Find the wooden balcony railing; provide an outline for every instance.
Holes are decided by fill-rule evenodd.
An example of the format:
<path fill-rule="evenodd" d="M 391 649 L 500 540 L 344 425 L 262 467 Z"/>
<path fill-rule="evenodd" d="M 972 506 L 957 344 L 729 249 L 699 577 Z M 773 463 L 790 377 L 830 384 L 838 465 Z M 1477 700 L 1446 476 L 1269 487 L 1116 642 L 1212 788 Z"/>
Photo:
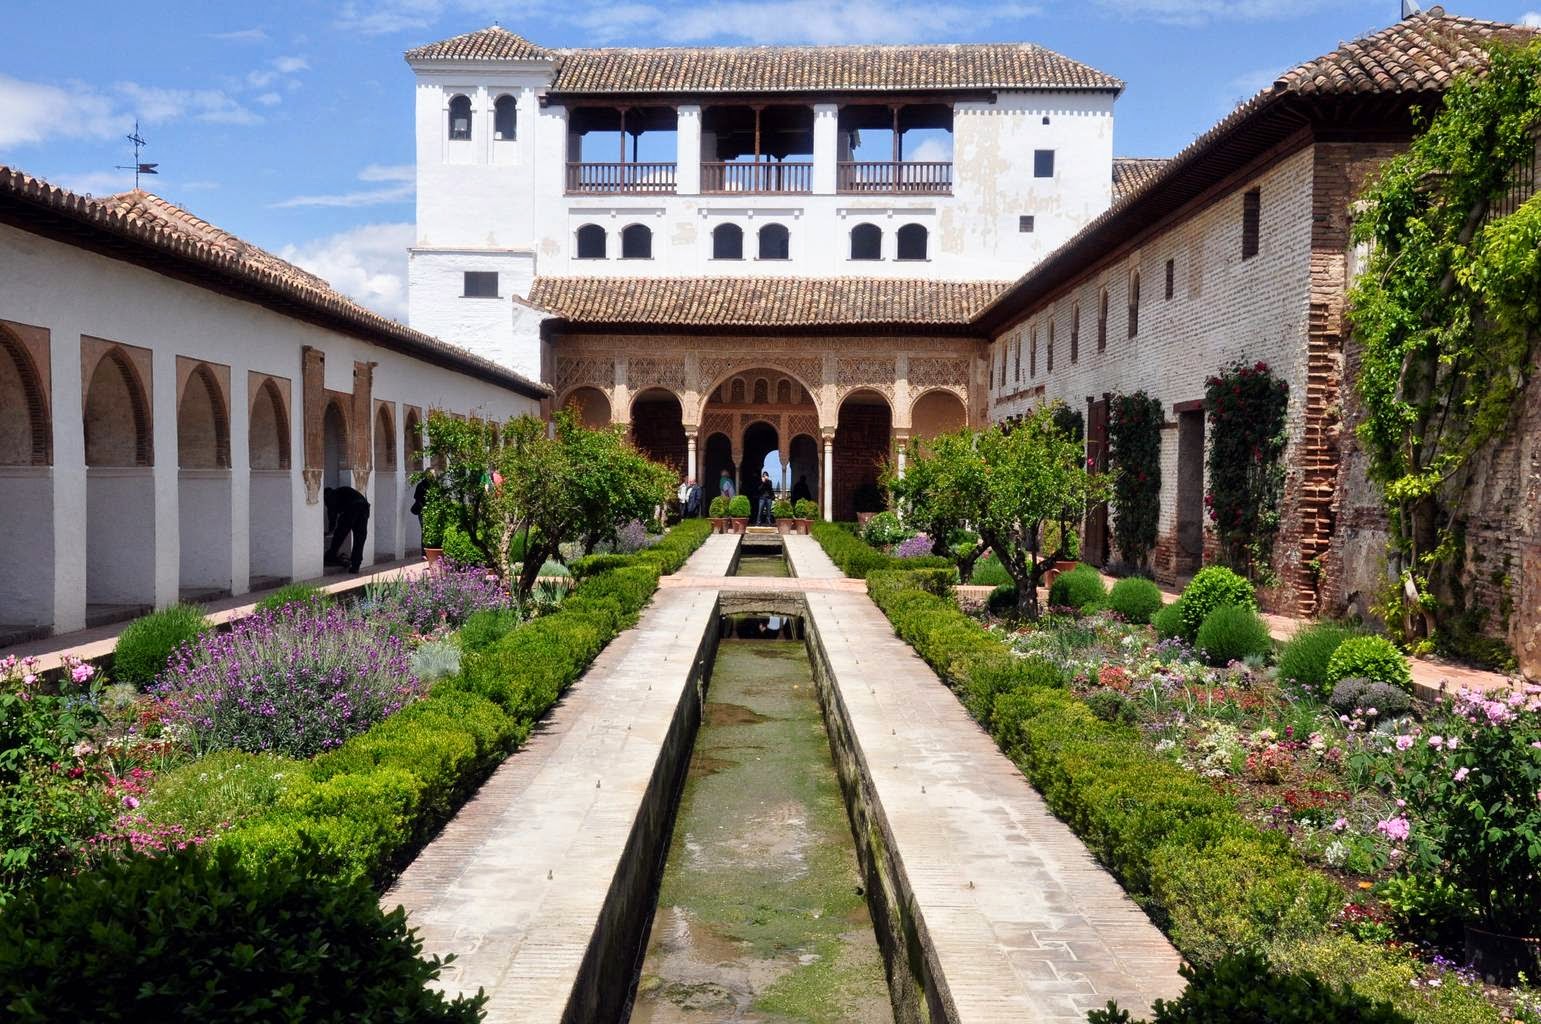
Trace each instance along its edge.
<path fill-rule="evenodd" d="M 881 193 L 950 194 L 952 190 L 952 162 L 878 161 L 874 162 L 840 162 L 837 169 L 837 190 L 842 193 Z"/>
<path fill-rule="evenodd" d="M 567 180 L 566 191 L 570 194 L 650 193 L 672 193 L 676 191 L 676 164 L 671 162 L 580 163 L 570 162 L 567 166 Z"/>
<path fill-rule="evenodd" d="M 813 167 L 812 162 L 703 162 L 701 166 L 701 192 L 706 193 L 752 193 L 771 194 L 812 193 Z"/>

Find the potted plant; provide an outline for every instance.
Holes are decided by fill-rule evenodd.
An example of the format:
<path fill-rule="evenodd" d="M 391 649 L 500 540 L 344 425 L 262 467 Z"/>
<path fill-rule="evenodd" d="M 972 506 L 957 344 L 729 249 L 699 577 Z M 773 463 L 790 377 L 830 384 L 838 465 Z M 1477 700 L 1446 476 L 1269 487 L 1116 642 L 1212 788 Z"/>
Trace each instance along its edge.
<path fill-rule="evenodd" d="M 809 499 L 800 499 L 795 503 L 794 508 L 798 532 L 805 535 L 810 533 L 811 522 L 820 515 L 817 503 Z"/>
<path fill-rule="evenodd" d="M 728 509 L 728 501 L 723 496 L 719 495 L 712 498 L 708 507 L 709 517 L 715 533 L 724 533 Z"/>
<path fill-rule="evenodd" d="M 452 513 L 452 507 L 448 498 L 439 486 L 433 485 L 424 500 L 420 517 L 423 554 L 430 567 L 438 563 L 443 553 L 443 544 L 449 518 Z"/>
<path fill-rule="evenodd" d="M 772 515 L 779 533 L 785 535 L 795 531 L 795 515 L 793 505 L 787 499 L 777 499 L 772 506 Z"/>
<path fill-rule="evenodd" d="M 728 503 L 728 515 L 732 522 L 732 532 L 743 534 L 746 530 L 751 510 L 750 502 L 748 497 L 740 494 L 733 497 Z"/>

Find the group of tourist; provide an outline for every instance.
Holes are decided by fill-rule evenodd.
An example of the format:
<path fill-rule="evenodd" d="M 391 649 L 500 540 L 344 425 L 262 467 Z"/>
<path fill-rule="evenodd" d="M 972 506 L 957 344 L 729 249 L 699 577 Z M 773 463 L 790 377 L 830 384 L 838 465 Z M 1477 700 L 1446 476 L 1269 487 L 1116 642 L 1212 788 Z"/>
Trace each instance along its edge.
<path fill-rule="evenodd" d="M 775 487 L 768 472 L 762 470 L 760 481 L 755 489 L 752 518 L 754 525 L 773 525 L 772 508 L 775 497 Z M 700 517 L 703 511 L 702 489 L 693 475 L 681 478 L 677 493 L 678 505 L 682 518 Z M 738 492 L 729 470 L 725 467 L 720 473 L 717 492 L 727 501 L 731 501 Z M 800 476 L 791 489 L 790 499 L 794 502 L 801 500 L 811 500 L 811 490 L 805 474 Z"/>

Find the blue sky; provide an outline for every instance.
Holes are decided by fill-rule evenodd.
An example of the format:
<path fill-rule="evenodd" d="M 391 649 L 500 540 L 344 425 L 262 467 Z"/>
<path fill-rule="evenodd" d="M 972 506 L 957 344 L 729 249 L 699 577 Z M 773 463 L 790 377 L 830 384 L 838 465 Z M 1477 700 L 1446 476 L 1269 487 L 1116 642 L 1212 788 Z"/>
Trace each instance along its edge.
<path fill-rule="evenodd" d="M 161 3 L 7 0 L 4 38 L 0 40 L 0 161 L 79 190 L 105 195 L 131 186 L 131 178 L 112 166 L 130 161 L 123 135 L 137 117 L 163 174 L 146 185 L 222 227 L 319 272 L 343 290 L 391 315 L 405 317 L 405 248 L 412 238 L 412 80 L 401 53 L 412 46 L 498 22 L 547 46 L 832 43 L 1019 40 L 1036 42 L 1124 78 L 1128 87 L 1117 105 L 1115 150 L 1122 155 L 1169 156 L 1289 66 L 1395 21 L 1400 0 L 775 0 L 682 3 L 675 0 L 521 0 L 375 0 L 371 2 Z M 1541 0 L 1455 0 L 1446 7 L 1456 14 L 1541 24 Z"/>

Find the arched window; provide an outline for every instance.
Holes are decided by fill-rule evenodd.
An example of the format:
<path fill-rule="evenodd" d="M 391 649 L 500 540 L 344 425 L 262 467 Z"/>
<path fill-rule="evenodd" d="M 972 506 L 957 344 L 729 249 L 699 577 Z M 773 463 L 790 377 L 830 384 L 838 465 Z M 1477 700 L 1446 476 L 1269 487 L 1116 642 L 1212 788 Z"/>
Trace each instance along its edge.
<path fill-rule="evenodd" d="M 1128 336 L 1132 338 L 1137 336 L 1139 326 L 1140 292 L 1141 281 L 1139 271 L 1131 273 L 1129 288 Z"/>
<path fill-rule="evenodd" d="M 623 229 L 621 235 L 621 259 L 651 259 L 652 232 L 647 226 L 640 224 L 632 224 Z"/>
<path fill-rule="evenodd" d="M 786 260 L 790 258 L 789 247 L 789 232 L 785 226 L 778 224 L 767 224 L 758 230 L 758 258 L 762 260 Z"/>
<path fill-rule="evenodd" d="M 768 403 L 768 381 L 764 378 L 756 378 L 754 385 L 754 402 L 757 404 L 764 404 Z"/>
<path fill-rule="evenodd" d="M 711 258 L 721 260 L 741 260 L 743 256 L 743 231 L 737 224 L 725 223 L 717 226 L 712 233 L 713 253 Z"/>
<path fill-rule="evenodd" d="M 734 378 L 731 385 L 730 392 L 730 399 L 732 403 L 741 404 L 746 401 L 746 394 L 745 383 L 742 378 Z"/>
<path fill-rule="evenodd" d="M 1107 291 L 1104 287 L 1100 295 L 1097 329 L 1097 348 L 1098 352 L 1106 350 L 1107 335 L 1109 304 L 1109 296 Z"/>
<path fill-rule="evenodd" d="M 448 126 L 448 137 L 452 140 L 470 140 L 472 136 L 472 114 L 470 98 L 464 95 L 456 95 L 449 101 Z"/>
<path fill-rule="evenodd" d="M 881 259 L 882 231 L 876 225 L 866 223 L 855 226 L 850 233 L 850 260 L 875 261 Z"/>
<path fill-rule="evenodd" d="M 494 140 L 513 140 L 517 138 L 517 101 L 514 96 L 505 94 L 497 99 L 494 106 Z"/>
<path fill-rule="evenodd" d="M 1079 303 L 1077 302 L 1072 306 L 1071 323 L 1070 350 L 1070 360 L 1073 365 L 1078 361 L 1080 310 Z"/>
<path fill-rule="evenodd" d="M 908 261 L 925 261 L 928 257 L 928 230 L 921 224 L 906 224 L 897 230 L 897 259 Z"/>
<path fill-rule="evenodd" d="M 777 386 L 776 399 L 778 404 L 792 404 L 792 391 L 791 382 L 784 378 L 779 380 Z"/>
<path fill-rule="evenodd" d="M 580 227 L 577 232 L 577 259 L 606 259 L 606 232 L 602 226 L 595 224 L 587 224 Z"/>

